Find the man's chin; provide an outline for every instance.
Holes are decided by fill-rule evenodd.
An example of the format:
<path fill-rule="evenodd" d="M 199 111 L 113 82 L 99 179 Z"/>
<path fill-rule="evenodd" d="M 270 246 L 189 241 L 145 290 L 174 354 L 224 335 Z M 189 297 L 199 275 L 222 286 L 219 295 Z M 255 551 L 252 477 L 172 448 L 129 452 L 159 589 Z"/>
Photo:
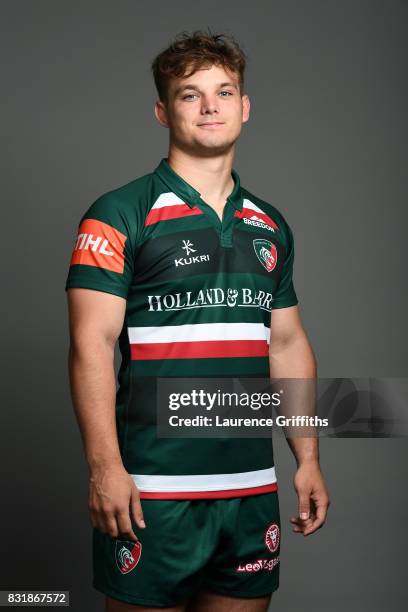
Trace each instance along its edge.
<path fill-rule="evenodd" d="M 170 147 L 173 143 L 175 147 L 186 154 L 196 157 L 211 157 L 225 155 L 231 152 L 238 137 L 231 139 L 221 139 L 211 138 L 183 140 L 174 135 L 170 135 Z"/>
<path fill-rule="evenodd" d="M 203 156 L 211 157 L 215 155 L 221 155 L 230 152 L 234 145 L 235 141 L 221 142 L 211 141 L 201 142 L 203 141 L 191 143 L 191 150 L 196 153 L 198 153 Z"/>

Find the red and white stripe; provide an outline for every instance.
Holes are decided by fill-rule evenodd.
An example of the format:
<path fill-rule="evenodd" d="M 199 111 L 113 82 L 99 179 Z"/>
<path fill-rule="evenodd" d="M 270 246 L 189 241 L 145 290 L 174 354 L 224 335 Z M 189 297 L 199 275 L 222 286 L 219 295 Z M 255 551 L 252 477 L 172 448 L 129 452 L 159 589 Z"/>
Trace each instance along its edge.
<path fill-rule="evenodd" d="M 152 475 L 130 474 L 139 490 L 141 499 L 181 499 L 204 498 L 226 498 L 259 494 L 278 490 L 275 467 L 247 472 L 220 474 L 188 475 Z"/>
<path fill-rule="evenodd" d="M 132 361 L 133 360 L 211 358 L 238 357 L 268 357 L 270 329 L 262 323 L 208 323 L 204 324 L 189 324 L 174 326 L 127 327 Z"/>
<path fill-rule="evenodd" d="M 145 219 L 145 226 L 151 225 L 161 221 L 195 215 L 204 214 L 197 206 L 191 207 L 171 191 L 160 195 L 153 205 Z"/>
<path fill-rule="evenodd" d="M 255 220 L 261 221 L 275 230 L 279 229 L 275 221 L 274 221 L 261 209 L 248 199 L 245 198 L 243 201 L 243 206 L 242 211 L 236 211 L 234 216 L 241 218 L 246 218 L 250 219 L 254 217 L 254 221 Z"/>

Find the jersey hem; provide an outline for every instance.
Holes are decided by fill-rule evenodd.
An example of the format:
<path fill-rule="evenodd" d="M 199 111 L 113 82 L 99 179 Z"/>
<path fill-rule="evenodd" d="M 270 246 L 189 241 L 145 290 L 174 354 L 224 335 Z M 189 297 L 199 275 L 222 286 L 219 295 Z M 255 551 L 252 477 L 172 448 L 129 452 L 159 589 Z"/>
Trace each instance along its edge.
<path fill-rule="evenodd" d="M 260 470 L 253 470 L 246 472 L 223 473 L 178 475 L 156 475 L 130 474 L 140 492 L 157 493 L 187 493 L 193 495 L 196 493 L 207 493 L 225 491 L 246 491 L 249 489 L 258 489 L 261 487 L 276 485 L 277 481 L 275 467 L 271 466 Z"/>

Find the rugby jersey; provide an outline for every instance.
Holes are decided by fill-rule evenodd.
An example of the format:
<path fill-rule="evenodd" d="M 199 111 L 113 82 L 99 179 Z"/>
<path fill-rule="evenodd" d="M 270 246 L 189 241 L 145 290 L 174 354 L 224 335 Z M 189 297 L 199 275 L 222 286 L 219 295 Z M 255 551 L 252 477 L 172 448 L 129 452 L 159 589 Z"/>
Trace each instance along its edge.
<path fill-rule="evenodd" d="M 75 240 L 65 288 L 86 288 L 118 295 L 127 301 L 123 327 L 118 340 L 121 356 L 116 399 L 116 425 L 123 464 L 138 486 L 141 497 L 162 499 L 221 498 L 264 493 L 277 489 L 271 438 L 166 438 L 157 436 L 154 384 L 161 377 L 269 377 L 269 340 L 272 309 L 294 306 L 298 303 L 292 280 L 294 253 L 293 233 L 278 209 L 242 188 L 237 170 L 231 170 L 234 187 L 225 204 L 222 218 L 201 198 L 200 193 L 172 169 L 164 157 L 154 171 L 100 196 L 81 217 Z"/>

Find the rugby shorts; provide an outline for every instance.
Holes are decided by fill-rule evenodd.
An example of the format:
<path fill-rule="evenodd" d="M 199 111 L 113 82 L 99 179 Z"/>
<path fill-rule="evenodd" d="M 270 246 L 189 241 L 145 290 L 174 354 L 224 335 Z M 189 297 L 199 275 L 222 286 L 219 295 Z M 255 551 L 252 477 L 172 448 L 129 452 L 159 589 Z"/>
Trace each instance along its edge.
<path fill-rule="evenodd" d="M 185 602 L 201 589 L 232 597 L 249 598 L 264 596 L 276 590 L 279 584 L 280 521 L 278 493 L 274 492 L 226 499 L 162 500 L 142 499 L 141 503 L 146 525 L 145 529 L 138 528 L 132 518 L 133 529 L 139 539 L 137 543 L 111 537 L 94 528 L 93 533 L 93 587 L 104 594 L 127 603 L 158 607 L 171 607 Z"/>

